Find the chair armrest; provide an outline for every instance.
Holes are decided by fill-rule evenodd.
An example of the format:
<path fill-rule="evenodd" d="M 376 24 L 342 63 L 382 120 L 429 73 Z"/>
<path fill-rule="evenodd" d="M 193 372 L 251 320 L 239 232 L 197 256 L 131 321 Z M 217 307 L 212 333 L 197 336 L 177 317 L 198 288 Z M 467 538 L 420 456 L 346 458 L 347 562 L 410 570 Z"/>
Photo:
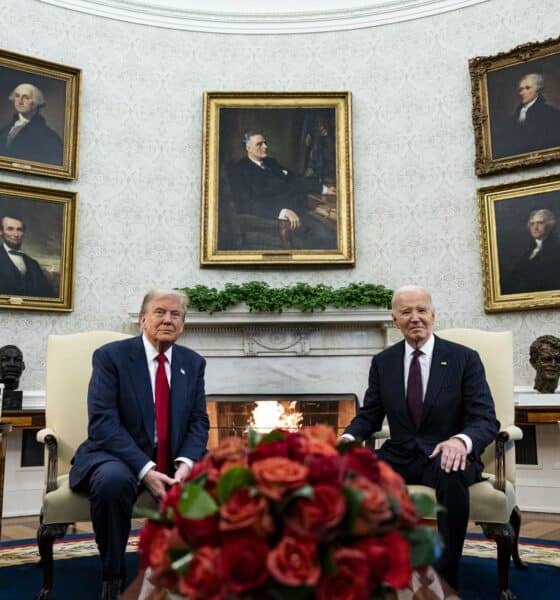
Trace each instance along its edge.
<path fill-rule="evenodd" d="M 390 438 L 390 432 L 389 427 L 385 425 L 380 430 L 376 432 L 372 435 L 373 439 L 386 439 Z"/>
<path fill-rule="evenodd" d="M 508 439 L 514 441 L 520 441 L 523 437 L 523 432 L 518 426 L 514 425 L 510 425 L 502 429 L 500 433 L 504 433 L 508 434 Z"/>
<path fill-rule="evenodd" d="M 44 444 L 47 450 L 47 462 L 46 485 L 46 494 L 56 489 L 57 489 L 58 459 L 58 443 L 55 431 L 50 428 L 45 428 L 38 431 L 36 435 L 37 442 Z"/>
<path fill-rule="evenodd" d="M 494 488 L 499 490 L 505 493 L 506 487 L 506 480 L 507 476 L 506 469 L 506 454 L 507 450 L 506 445 L 512 446 L 514 441 L 522 439 L 523 433 L 521 429 L 514 425 L 509 425 L 499 432 L 496 438 L 495 445 L 495 481 Z"/>

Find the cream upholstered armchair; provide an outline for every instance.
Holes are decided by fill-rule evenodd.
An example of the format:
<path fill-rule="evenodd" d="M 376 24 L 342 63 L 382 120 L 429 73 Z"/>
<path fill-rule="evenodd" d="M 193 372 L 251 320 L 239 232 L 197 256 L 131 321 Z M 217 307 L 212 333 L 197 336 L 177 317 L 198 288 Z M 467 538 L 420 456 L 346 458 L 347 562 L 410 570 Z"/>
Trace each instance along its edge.
<path fill-rule="evenodd" d="M 51 335 L 48 339 L 46 369 L 46 427 L 37 433 L 37 440 L 46 446 L 46 483 L 37 538 L 43 571 L 43 586 L 37 596 L 37 600 L 46 600 L 50 597 L 53 580 L 53 541 L 64 536 L 70 523 L 91 521 L 88 497 L 70 490 L 68 480 L 71 460 L 77 447 L 87 436 L 87 390 L 92 368 L 91 363 L 93 351 L 105 343 L 130 337 L 126 334 L 106 331 L 93 331 L 66 335 Z M 149 499 L 147 492 L 140 497 L 138 502 L 147 503 Z"/>
<path fill-rule="evenodd" d="M 520 514 L 515 495 L 515 448 L 514 441 L 522 438 L 522 431 L 514 425 L 513 370 L 513 345 L 511 332 L 489 332 L 472 329 L 446 329 L 436 333 L 439 337 L 470 347 L 478 352 L 485 368 L 487 380 L 493 396 L 497 417 L 500 423 L 500 431 L 495 442 L 486 449 L 482 459 L 485 466 L 484 476 L 488 479 L 470 486 L 470 519 L 480 525 L 485 536 L 496 541 L 498 557 L 498 574 L 502 600 L 515 598 L 509 588 L 509 565 L 512 557 L 517 568 L 525 568 L 518 554 L 518 540 L 521 522 Z M 410 485 L 408 491 L 428 493 L 435 499 L 435 490 L 424 486 Z"/>

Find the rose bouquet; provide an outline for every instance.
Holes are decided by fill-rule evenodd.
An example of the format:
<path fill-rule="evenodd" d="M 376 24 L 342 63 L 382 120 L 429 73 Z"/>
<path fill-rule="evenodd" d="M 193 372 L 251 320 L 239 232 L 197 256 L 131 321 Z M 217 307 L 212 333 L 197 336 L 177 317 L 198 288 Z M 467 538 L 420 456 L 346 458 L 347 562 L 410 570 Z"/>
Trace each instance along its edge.
<path fill-rule="evenodd" d="M 337 442 L 334 429 L 319 425 L 292 432 L 276 430 L 262 436 L 251 430 L 247 440 L 237 437 L 227 438 L 195 465 L 187 483 L 170 488 L 158 511 L 151 512 L 140 535 L 141 566 L 150 567 L 152 583 L 194 600 L 259 599 L 264 598 L 338 600 L 367 600 L 381 596 L 384 587 L 400 589 L 408 586 L 413 569 L 432 564 L 438 550 L 437 535 L 433 528 L 421 525 L 421 519 L 436 508 L 426 496 L 411 499 L 401 477 L 371 451 L 356 442 Z"/>

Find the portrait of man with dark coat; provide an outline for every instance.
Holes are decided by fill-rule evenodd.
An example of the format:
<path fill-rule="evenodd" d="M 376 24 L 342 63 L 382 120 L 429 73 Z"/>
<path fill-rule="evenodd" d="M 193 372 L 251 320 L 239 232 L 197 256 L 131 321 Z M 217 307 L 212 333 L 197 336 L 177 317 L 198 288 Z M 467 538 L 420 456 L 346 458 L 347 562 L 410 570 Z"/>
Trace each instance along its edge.
<path fill-rule="evenodd" d="M 13 102 L 15 113 L 9 123 L 0 128 L 0 155 L 23 160 L 61 165 L 63 161 L 63 143 L 59 135 L 49 127 L 44 117 L 40 111 L 46 104 L 43 92 L 33 84 L 21 83 L 14 88 L 9 96 L 9 100 Z"/>

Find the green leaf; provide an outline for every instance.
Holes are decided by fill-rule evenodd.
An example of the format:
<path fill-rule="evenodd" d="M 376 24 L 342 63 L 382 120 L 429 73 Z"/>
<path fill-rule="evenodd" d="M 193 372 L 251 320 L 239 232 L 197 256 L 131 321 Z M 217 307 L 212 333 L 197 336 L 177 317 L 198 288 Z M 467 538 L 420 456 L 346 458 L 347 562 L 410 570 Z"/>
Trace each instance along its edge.
<path fill-rule="evenodd" d="M 342 525 L 345 532 L 350 532 L 359 514 L 362 500 L 363 494 L 360 490 L 350 487 L 343 487 L 343 492 L 346 502 L 347 510 Z"/>
<path fill-rule="evenodd" d="M 441 546 L 439 536 L 437 529 L 426 526 L 420 526 L 406 532 L 406 536 L 411 544 L 411 552 L 410 556 L 413 569 L 432 564 L 435 562 L 441 553 Z"/>
<path fill-rule="evenodd" d="M 280 431 L 275 430 L 263 435 L 260 441 L 261 444 L 265 444 L 277 441 L 282 441 L 286 439 L 285 434 Z"/>
<path fill-rule="evenodd" d="M 218 511 L 218 506 L 214 500 L 205 490 L 195 483 L 189 482 L 183 488 L 178 504 L 179 512 L 183 517 L 191 519 L 201 519 L 210 516 Z"/>
<path fill-rule="evenodd" d="M 250 469 L 240 466 L 234 466 L 226 471 L 220 478 L 218 481 L 216 492 L 217 493 L 218 501 L 222 504 L 230 497 L 233 492 L 240 488 L 251 484 L 255 481 L 253 473 Z"/>
<path fill-rule="evenodd" d="M 248 446 L 251 450 L 255 448 L 260 442 L 262 435 L 255 430 L 251 428 L 249 428 L 248 433 Z"/>
<path fill-rule="evenodd" d="M 133 512 L 133 518 L 146 518 L 158 523 L 167 524 L 172 524 L 172 520 L 168 519 L 166 515 L 162 515 L 159 510 L 142 506 L 134 507 Z"/>
<path fill-rule="evenodd" d="M 288 495 L 278 504 L 278 509 L 281 513 L 289 503 L 296 498 L 300 497 L 305 498 L 312 499 L 314 496 L 314 490 L 312 486 L 308 484 L 294 490 Z"/>
<path fill-rule="evenodd" d="M 314 592 L 313 588 L 301 586 L 297 587 L 292 587 L 276 584 L 271 586 L 267 591 L 267 597 L 271 600 L 304 600 L 311 597 Z"/>
<path fill-rule="evenodd" d="M 442 508 L 432 496 L 422 493 L 412 493 L 410 496 L 415 508 L 417 515 L 421 518 L 435 518 L 438 511 Z"/>
<path fill-rule="evenodd" d="M 192 560 L 194 553 L 191 551 L 182 551 L 181 555 L 175 559 L 172 553 L 172 562 L 171 567 L 173 570 L 181 575 L 185 575 Z"/>

